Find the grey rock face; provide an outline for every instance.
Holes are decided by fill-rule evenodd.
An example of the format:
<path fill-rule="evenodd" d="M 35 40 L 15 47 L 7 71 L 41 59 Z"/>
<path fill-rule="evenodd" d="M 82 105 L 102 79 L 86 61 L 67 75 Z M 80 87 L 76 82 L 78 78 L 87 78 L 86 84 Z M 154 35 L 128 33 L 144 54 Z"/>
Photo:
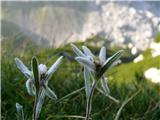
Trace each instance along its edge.
<path fill-rule="evenodd" d="M 129 44 L 131 44 L 138 49 L 143 50 L 148 47 L 157 32 L 160 31 L 160 2 L 99 2 L 101 3 L 95 2 L 2 2 L 2 21 L 8 21 L 20 27 L 20 31 L 25 33 L 31 36 L 34 34 L 34 40 L 36 35 L 38 36 L 36 40 L 40 43 L 42 39 L 46 39 L 50 46 L 57 46 L 68 43 L 68 42 L 80 40 L 84 41 L 92 35 L 96 35 L 102 32 L 104 37 L 109 37 L 112 44 L 115 45 L 117 44 L 123 46 Z M 6 29 L 2 29 L 2 33 L 3 33 L 7 33 L 3 31 Z M 5 35 L 1 34 L 5 37 Z"/>

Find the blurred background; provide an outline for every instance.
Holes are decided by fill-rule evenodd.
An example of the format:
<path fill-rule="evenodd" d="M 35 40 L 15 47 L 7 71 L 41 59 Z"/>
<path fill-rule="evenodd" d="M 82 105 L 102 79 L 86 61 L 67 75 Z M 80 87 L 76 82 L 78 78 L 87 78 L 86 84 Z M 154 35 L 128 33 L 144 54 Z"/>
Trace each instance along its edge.
<path fill-rule="evenodd" d="M 156 35 L 160 29 L 160 2 L 137 2 L 139 1 L 131 2 L 110 2 L 94 1 L 86 2 L 88 1 L 78 2 L 74 1 L 66 2 L 60 2 L 52 1 L 44 2 L 46 1 L 36 2 L 26 1 L 24 2 L 2 2 L 2 17 L 1 15 L 2 23 L 2 37 L 5 38 L 9 36 L 15 36 L 19 34 L 24 34 L 30 37 L 39 44 L 51 46 L 60 46 L 72 41 L 84 41 L 88 38 L 97 35 L 103 36 L 105 38 L 109 38 L 112 44 L 123 45 L 127 45 L 130 43 L 137 48 L 141 50 L 146 49 L 153 40 Z"/>
<path fill-rule="evenodd" d="M 18 56 L 30 69 L 30 61 L 33 55 L 38 57 L 40 63 L 45 63 L 49 68 L 60 55 L 64 55 L 64 61 L 63 63 L 50 82 L 51 89 L 53 87 L 59 98 L 60 98 L 75 90 L 84 86 L 82 72 L 80 67 L 74 60 L 75 53 L 74 55 L 69 44 L 74 43 L 81 49 L 81 45 L 87 45 L 97 56 L 101 46 L 105 46 L 107 49 L 107 57 L 109 57 L 120 49 L 126 50 L 121 59 L 121 63 L 106 73 L 111 91 L 111 95 L 122 102 L 118 105 L 103 95 L 96 91 L 92 116 L 94 120 L 112 120 L 123 102 L 137 91 L 141 91 L 133 100 L 128 103 L 122 112 L 120 118 L 124 120 L 134 119 L 139 120 L 158 120 L 160 117 L 160 11 L 160 1 L 140 1 L 142 2 L 134 1 L 98 1 L 63 1 L 59 2 L 53 1 L 13 1 L 1 1 L 1 39 L 1 76 L 2 84 L 1 88 L 2 92 L 2 119 L 5 120 L 17 119 L 16 114 L 15 103 L 18 102 L 24 106 L 25 116 L 26 120 L 30 119 L 32 111 L 33 98 L 27 95 L 25 87 L 25 78 L 16 67 L 13 59 Z M 83 91 L 70 97 L 59 103 L 57 103 L 48 99 L 45 101 L 46 105 L 45 109 L 42 109 L 40 120 L 49 120 L 56 119 L 70 120 L 74 118 L 63 117 L 63 115 L 85 115 L 85 93 Z"/>

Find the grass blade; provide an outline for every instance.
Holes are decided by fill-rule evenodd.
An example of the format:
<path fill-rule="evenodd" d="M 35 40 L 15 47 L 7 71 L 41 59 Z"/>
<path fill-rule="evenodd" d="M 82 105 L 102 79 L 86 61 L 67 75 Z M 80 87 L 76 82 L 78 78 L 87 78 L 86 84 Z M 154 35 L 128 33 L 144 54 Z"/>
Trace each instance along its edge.
<path fill-rule="evenodd" d="M 120 116 L 120 114 L 125 105 L 135 97 L 141 90 L 139 90 L 129 98 L 123 102 L 119 110 L 118 111 L 114 120 L 118 120 Z"/>
<path fill-rule="evenodd" d="M 85 87 L 83 87 L 81 88 L 76 90 L 66 95 L 58 100 L 57 103 L 60 102 L 69 97 L 85 89 Z"/>

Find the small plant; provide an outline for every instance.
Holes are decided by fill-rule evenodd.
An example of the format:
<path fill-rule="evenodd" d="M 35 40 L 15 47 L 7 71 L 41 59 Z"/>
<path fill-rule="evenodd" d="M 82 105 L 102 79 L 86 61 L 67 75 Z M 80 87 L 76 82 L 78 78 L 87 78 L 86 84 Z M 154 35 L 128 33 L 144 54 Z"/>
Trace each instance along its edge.
<path fill-rule="evenodd" d="M 26 87 L 28 94 L 35 97 L 34 107 L 33 110 L 33 114 L 32 118 L 33 120 L 37 120 L 41 111 L 42 106 L 44 101 L 45 96 L 47 96 L 52 99 L 55 100 L 57 99 L 57 97 L 55 93 L 48 87 L 48 83 L 53 74 L 57 69 L 61 62 L 63 57 L 59 57 L 57 61 L 50 67 L 48 71 L 46 65 L 42 64 L 38 64 L 38 61 L 36 57 L 33 57 L 31 61 L 31 71 L 26 67 L 20 59 L 16 58 L 15 59 L 16 64 L 17 66 L 20 70 L 27 78 L 28 80 L 26 82 Z M 17 112 L 20 120 L 24 120 L 23 107 L 18 103 L 16 103 Z"/>
<path fill-rule="evenodd" d="M 112 56 L 107 59 L 106 58 L 106 48 L 104 47 L 101 48 L 100 52 L 98 57 L 94 56 L 92 52 L 86 46 L 82 46 L 83 52 L 79 49 L 73 44 L 71 44 L 71 46 L 73 50 L 77 55 L 77 57 L 75 57 L 75 61 L 76 59 L 83 67 L 84 65 L 84 73 L 85 87 L 87 102 L 86 111 L 86 115 L 85 120 L 89 120 L 90 114 L 91 114 L 92 104 L 92 99 L 94 91 L 96 87 L 98 81 L 101 80 L 101 84 L 104 91 L 106 95 L 109 95 L 110 93 L 110 91 L 107 84 L 105 79 L 104 74 L 107 70 L 116 64 L 117 60 L 121 57 L 123 50 L 121 50 L 116 53 Z"/>
<path fill-rule="evenodd" d="M 16 103 L 16 107 L 18 115 L 18 119 L 20 120 L 24 120 L 24 117 L 23 106 L 18 103 Z"/>

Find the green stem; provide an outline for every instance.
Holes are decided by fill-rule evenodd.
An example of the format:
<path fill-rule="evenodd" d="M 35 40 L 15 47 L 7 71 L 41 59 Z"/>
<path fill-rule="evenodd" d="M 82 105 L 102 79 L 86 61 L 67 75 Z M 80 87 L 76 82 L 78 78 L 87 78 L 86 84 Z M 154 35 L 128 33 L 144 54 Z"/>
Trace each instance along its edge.
<path fill-rule="evenodd" d="M 36 95 L 35 98 L 33 111 L 33 116 L 32 120 L 36 120 L 36 110 L 38 99 L 38 95 Z"/>
<path fill-rule="evenodd" d="M 94 81 L 94 83 L 91 89 L 89 96 L 87 100 L 86 114 L 85 120 L 89 120 L 90 114 L 91 113 L 92 101 L 93 94 L 96 87 L 97 81 Z"/>
<path fill-rule="evenodd" d="M 56 103 L 58 103 L 71 96 L 85 89 L 85 87 L 83 87 L 81 88 L 76 90 L 70 93 L 59 99 Z"/>
<path fill-rule="evenodd" d="M 36 115 L 36 109 L 38 102 L 39 97 L 42 91 L 42 88 L 40 88 L 38 94 L 36 92 L 34 105 L 33 112 L 33 116 L 32 120 L 37 120 L 38 119 Z"/>

